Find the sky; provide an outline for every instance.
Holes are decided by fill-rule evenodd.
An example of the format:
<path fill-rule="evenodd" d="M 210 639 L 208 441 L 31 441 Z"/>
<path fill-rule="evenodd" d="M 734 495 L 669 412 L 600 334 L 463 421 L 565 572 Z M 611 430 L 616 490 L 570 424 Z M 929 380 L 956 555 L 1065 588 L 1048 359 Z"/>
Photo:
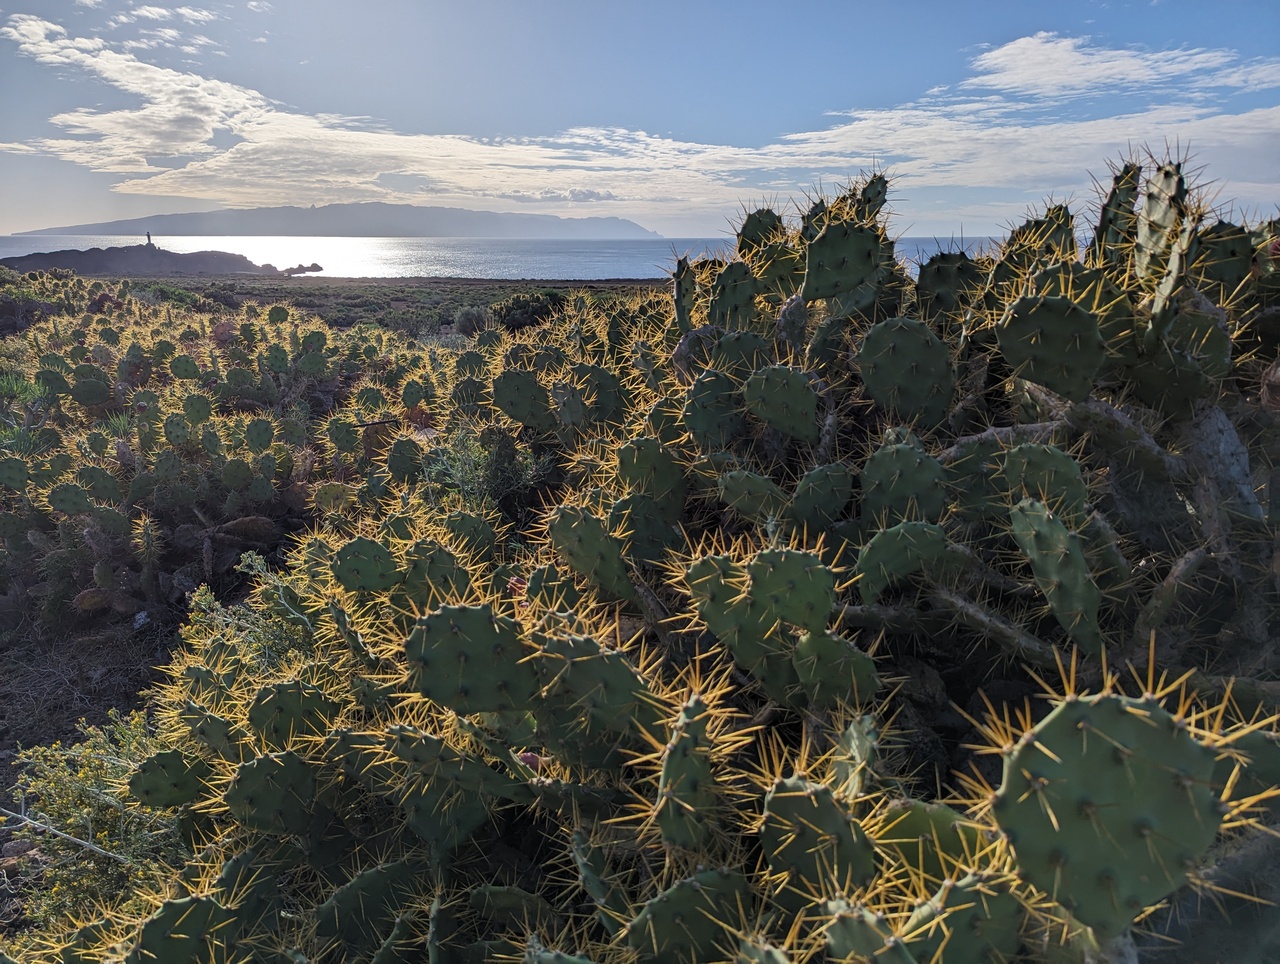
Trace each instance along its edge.
<path fill-rule="evenodd" d="M 1084 215 L 1114 166 L 1129 156 L 1184 157 L 1223 217 L 1250 220 L 1277 216 L 1280 199 L 1280 0 L 945 0 L 769 0 L 522 0 L 155 0 L 0 0 L 0 234 L 128 217 L 225 208 L 377 201 L 551 214 L 625 217 L 672 238 L 730 234 L 743 212 L 767 204 L 789 216 L 865 172 L 884 170 L 891 178 L 892 225 L 898 234 L 952 238 L 998 234 L 1048 202 L 1067 202 Z"/>

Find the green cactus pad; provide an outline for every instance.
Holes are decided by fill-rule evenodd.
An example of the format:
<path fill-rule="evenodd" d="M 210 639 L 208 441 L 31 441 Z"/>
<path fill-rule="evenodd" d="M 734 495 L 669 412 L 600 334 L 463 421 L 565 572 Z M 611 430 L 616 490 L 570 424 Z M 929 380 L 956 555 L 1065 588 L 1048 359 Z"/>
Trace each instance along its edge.
<path fill-rule="evenodd" d="M 193 740 L 208 748 L 227 760 L 238 763 L 241 759 L 242 747 L 249 736 L 225 718 L 209 711 L 206 707 L 193 700 L 187 700 L 179 714 L 179 720 L 186 725 Z"/>
<path fill-rule="evenodd" d="M 940 526 L 919 522 L 904 522 L 876 533 L 859 551 L 857 570 L 860 577 L 858 582 L 859 592 L 864 604 L 872 605 L 885 589 L 904 578 L 917 572 L 942 556 L 946 549 L 945 531 Z"/>
<path fill-rule="evenodd" d="M 533 372 L 516 369 L 507 369 L 493 380 L 493 398 L 495 406 L 513 420 L 538 432 L 554 432 L 559 423 L 553 410 L 551 397 Z"/>
<path fill-rule="evenodd" d="M 262 363 L 268 371 L 278 375 L 284 374 L 288 372 L 290 364 L 289 356 L 284 347 L 278 344 L 270 344 L 261 355 Z"/>
<path fill-rule="evenodd" d="M 869 395 L 879 406 L 900 419 L 919 422 L 923 427 L 931 428 L 942 422 L 949 412 L 955 385 L 955 375 L 948 348 L 924 322 L 910 318 L 896 317 L 877 323 L 866 334 L 859 349 L 858 362 L 863 382 Z"/>
<path fill-rule="evenodd" d="M 425 861 L 409 858 L 389 863 L 378 864 L 360 873 L 338 889 L 316 908 L 316 936 L 324 947 L 336 949 L 340 947 L 344 956 L 357 957 L 369 954 L 381 944 L 391 930 L 400 911 L 410 900 L 418 886 L 417 877 L 428 869 Z"/>
<path fill-rule="evenodd" d="M 1135 397 L 1144 404 L 1174 418 L 1189 418 L 1197 401 L 1210 395 L 1214 389 L 1214 385 L 1197 362 L 1185 352 L 1162 346 L 1162 350 L 1142 358 L 1141 363 L 1127 370 Z"/>
<path fill-rule="evenodd" d="M 954 874 L 956 867 L 968 865 L 986 844 L 982 829 L 965 818 L 963 814 L 947 805 L 906 798 L 890 801 L 881 814 L 882 822 L 876 834 L 877 845 L 897 855 L 929 881 L 940 882 Z"/>
<path fill-rule="evenodd" d="M 746 470 L 735 470 L 722 474 L 719 478 L 719 491 L 721 500 L 746 520 L 767 526 L 770 520 L 782 519 L 788 515 L 790 501 L 784 491 L 771 479 Z"/>
<path fill-rule="evenodd" d="M 322 351 L 309 351 L 303 353 L 297 358 L 296 365 L 299 373 L 306 376 L 317 378 L 325 374 L 328 367 L 328 360 Z"/>
<path fill-rule="evenodd" d="M 852 641 L 828 632 L 810 632 L 799 636 L 791 658 L 810 705 L 816 708 L 835 709 L 842 706 L 867 705 L 879 686 L 879 679 L 873 658 L 858 648 Z"/>
<path fill-rule="evenodd" d="M 500 712 L 528 707 L 541 687 L 534 670 L 527 660 L 532 651 L 520 640 L 520 626 L 508 617 L 495 615 L 490 605 L 477 606 L 446 606 L 418 620 L 405 643 L 405 657 L 409 664 L 409 684 L 421 695 L 461 715 L 483 712 Z"/>
<path fill-rule="evenodd" d="M 751 327 L 757 316 L 754 300 L 757 292 L 757 282 L 748 264 L 743 261 L 733 261 L 723 267 L 712 284 L 709 317 L 710 323 L 725 330 L 739 330 Z"/>
<path fill-rule="evenodd" d="M 1137 364 L 1139 340 L 1137 335 L 1140 328 L 1130 296 L 1114 283 L 1112 278 L 1101 267 L 1088 268 L 1079 262 L 1071 261 L 1045 267 L 1031 278 L 1036 295 L 1066 297 L 1097 316 L 1099 331 L 1110 359 L 1126 364 Z"/>
<path fill-rule="evenodd" d="M 832 759 L 832 790 L 844 800 L 856 801 L 867 793 L 877 776 L 877 769 L 880 759 L 880 733 L 874 715 L 863 714 L 852 721 L 838 737 Z"/>
<path fill-rule="evenodd" d="M 760 841 L 768 866 L 773 900 L 790 916 L 804 911 L 816 902 L 865 886 L 875 875 L 875 848 L 861 827 L 835 798 L 830 788 L 823 784 L 811 782 L 798 775 L 776 781 L 765 795 Z"/>
<path fill-rule="evenodd" d="M 595 918 L 611 937 L 616 935 L 628 918 L 629 903 L 623 889 L 614 878 L 603 849 L 594 845 L 582 830 L 574 830 L 570 836 L 570 855 L 578 872 L 579 885 L 585 890 L 597 907 Z"/>
<path fill-rule="evenodd" d="M 52 509 L 70 516 L 82 513 L 91 512 L 94 508 L 89 492 L 81 485 L 69 482 L 64 482 L 56 485 L 50 490 L 47 496 L 49 505 Z"/>
<path fill-rule="evenodd" d="M 623 762 L 627 750 L 646 743 L 645 733 L 654 741 L 665 729 L 664 714 L 640 672 L 624 654 L 600 645 L 573 617 L 563 613 L 547 613 L 531 635 L 539 654 L 531 663 L 543 688 L 541 699 L 534 707 L 540 735 L 552 753 L 568 762 L 599 769 L 615 768 Z"/>
<path fill-rule="evenodd" d="M 637 915 L 625 927 L 624 934 L 627 945 L 645 957 L 681 964 L 689 964 L 718 959 L 735 925 L 752 903 L 748 882 L 740 873 L 726 869 L 702 871 L 674 885 L 645 904 Z"/>
<path fill-rule="evenodd" d="M 701 617 L 711 631 L 730 651 L 736 663 L 759 680 L 778 698 L 786 696 L 789 688 L 798 688 L 799 683 L 791 664 L 789 650 L 772 632 L 779 619 L 762 600 L 743 590 L 748 578 L 745 567 L 727 555 L 702 557 L 689 566 L 686 577 L 691 596 Z"/>
<path fill-rule="evenodd" d="M 1222 807 L 1212 784 L 1216 752 L 1193 738 L 1184 724 L 1153 697 L 1134 699 L 1112 694 L 1069 697 L 1005 752 L 1003 782 L 993 798 L 991 813 L 1012 847 L 1020 876 L 1051 895 L 1104 942 L 1124 932 L 1138 915 L 1176 890 L 1212 844 L 1222 819 Z"/>
<path fill-rule="evenodd" d="M 703 845 L 716 818 L 718 802 L 715 774 L 711 764 L 711 746 L 708 739 L 707 727 L 709 708 L 699 695 L 694 695 L 685 703 L 671 728 L 670 737 L 664 748 L 654 816 L 664 843 L 692 849 Z"/>
<path fill-rule="evenodd" d="M 555 611 L 573 611 L 581 600 L 582 594 L 577 588 L 570 577 L 553 564 L 548 564 L 537 568 L 530 573 L 527 581 L 526 592 L 527 598 L 536 601 L 543 609 Z"/>
<path fill-rule="evenodd" d="M 439 737 L 411 725 L 393 724 L 385 730 L 384 747 L 397 758 L 411 765 L 411 769 L 427 792 L 440 794 L 446 799 L 453 796 L 506 799 L 521 803 L 530 803 L 534 796 L 526 785 L 490 767 L 480 758 L 455 748 Z"/>
<path fill-rule="evenodd" d="M 1098 616 L 1103 595 L 1090 576 L 1079 540 L 1045 504 L 1033 499 L 1023 499 L 1010 510 L 1013 537 L 1025 556 L 1030 560 L 1037 584 L 1045 595 L 1058 621 L 1078 646 L 1090 653 L 1100 652 L 1102 645 Z"/>
<path fill-rule="evenodd" d="M 111 400 L 111 387 L 106 381 L 93 378 L 77 379 L 73 385 L 70 394 L 72 399 L 81 405 L 88 407 L 102 405 Z"/>
<path fill-rule="evenodd" d="M 1036 443 L 1025 443 L 1010 448 L 1004 455 L 1004 475 L 1015 503 L 1023 498 L 1036 499 L 1050 507 L 1056 516 L 1068 521 L 1074 526 L 1083 525 L 1088 498 L 1088 489 L 1083 479 L 1079 464 L 1070 456 L 1054 446 Z"/>
<path fill-rule="evenodd" d="M 120 491 L 120 484 L 111 473 L 102 466 L 88 465 L 76 472 L 76 481 L 83 486 L 91 499 L 96 502 L 122 502 L 124 498 L 124 493 Z"/>
<path fill-rule="evenodd" d="M 736 232 L 737 239 L 736 246 L 737 254 L 745 259 L 786 233 L 785 225 L 781 217 L 770 208 L 760 208 L 746 214 Z"/>
<path fill-rule="evenodd" d="M 566 564 L 610 599 L 630 600 L 634 594 L 621 545 L 609 532 L 604 522 L 584 508 L 576 506 L 562 506 L 553 510 L 547 517 L 547 531 L 552 547 Z"/>
<path fill-rule="evenodd" d="M 458 510 L 446 514 L 442 521 L 442 526 L 449 535 L 454 548 L 478 563 L 491 562 L 498 544 L 498 535 L 489 522 L 479 515 Z"/>
<path fill-rule="evenodd" d="M 229 489 L 233 491 L 241 491 L 248 487 L 254 478 L 254 471 L 252 466 L 245 460 L 238 458 L 228 459 L 223 467 L 222 474 L 222 482 Z"/>
<path fill-rule="evenodd" d="M 824 932 L 828 954 L 838 960 L 868 960 L 880 964 L 919 964 L 914 955 L 895 934 L 892 926 L 885 916 L 875 913 L 862 905 L 851 904 L 841 897 L 825 901 L 823 916 L 826 920 Z"/>
<path fill-rule="evenodd" d="M 472 889 L 467 897 L 470 909 L 481 918 L 504 928 L 537 929 L 558 929 L 562 920 L 545 898 L 513 885 L 484 884 Z"/>
<path fill-rule="evenodd" d="M 222 798 L 234 817 L 249 828 L 266 833 L 290 835 L 303 834 L 310 828 L 316 789 L 316 770 L 291 750 L 263 755 L 240 765 Z"/>
<path fill-rule="evenodd" d="M 71 386 L 63 372 L 46 368 L 38 370 L 34 377 L 35 383 L 48 393 L 60 396 L 65 396 L 71 394 Z"/>
<path fill-rule="evenodd" d="M 874 227 L 838 220 L 828 220 L 818 235 L 809 242 L 806 248 L 806 268 L 804 282 L 800 293 L 805 302 L 831 298 L 853 291 L 876 275 L 880 269 L 883 254 L 881 236 Z"/>
<path fill-rule="evenodd" d="M 338 704 L 329 698 L 319 686 L 297 679 L 266 685 L 258 690 L 248 711 L 247 718 L 249 723 L 268 745 L 279 749 L 289 745 L 295 735 L 318 735 L 327 731 L 338 711 Z"/>
<path fill-rule="evenodd" d="M 861 472 L 863 522 L 879 527 L 886 527 L 901 521 L 919 521 L 938 523 L 946 509 L 947 501 L 943 466 L 915 445 L 903 443 L 883 446 L 869 457 Z"/>
<path fill-rule="evenodd" d="M 1099 330 L 1098 316 L 1065 297 L 1027 297 L 1020 299 L 1009 307 L 996 329 L 1000 351 L 1018 376 L 1041 385 L 1071 401 L 1081 402 L 1088 399 L 1096 376 L 1105 358 L 1105 346 Z"/>
<path fill-rule="evenodd" d="M 169 369 L 174 378 L 185 380 L 197 380 L 200 376 L 200 370 L 195 360 L 189 355 L 176 355 L 169 360 Z"/>
<path fill-rule="evenodd" d="M 208 420 L 212 415 L 212 403 L 208 396 L 200 394 L 192 394 L 185 397 L 183 403 L 184 416 L 189 425 L 194 428 Z"/>
<path fill-rule="evenodd" d="M 575 383 L 588 403 L 587 415 L 590 420 L 598 422 L 614 422 L 622 412 L 623 398 L 620 381 L 613 372 L 599 365 L 584 363 L 576 363 L 570 369 Z"/>
<path fill-rule="evenodd" d="M 142 761 L 128 780 L 129 793 L 148 807 L 172 807 L 183 806 L 192 802 L 205 791 L 213 770 L 206 762 L 198 758 L 189 759 L 180 750 L 172 749 L 154 754 Z"/>
<path fill-rule="evenodd" d="M 809 444 L 815 444 L 819 438 L 819 430 L 816 417 L 818 398 L 810 384 L 810 378 L 804 373 L 786 366 L 777 365 L 757 370 L 746 381 L 743 387 L 743 397 L 748 411 L 770 427 Z"/>
<path fill-rule="evenodd" d="M 720 336 L 712 347 L 708 362 L 711 367 L 732 377 L 736 383 L 743 381 L 754 371 L 770 363 L 774 355 L 772 345 L 765 339 L 753 331 L 731 331 Z"/>
<path fill-rule="evenodd" d="M 799 626 L 813 633 L 824 633 L 834 604 L 835 592 L 834 575 L 815 554 L 791 549 L 768 549 L 757 554 L 747 566 L 747 592 L 752 600 L 759 602 L 773 619 Z"/>
<path fill-rule="evenodd" d="M 351 592 L 368 591 L 372 592 L 385 591 L 401 581 L 402 573 L 387 548 L 379 543 L 365 537 L 356 537 L 342 546 L 335 555 L 332 567 L 333 576 L 344 589 Z"/>
<path fill-rule="evenodd" d="M 730 376 L 720 371 L 708 370 L 700 374 L 688 391 L 682 414 L 684 426 L 696 443 L 705 450 L 714 450 L 723 448 L 744 430 L 744 419 L 738 386 Z"/>
<path fill-rule="evenodd" d="M 403 583 L 406 597 L 424 609 L 434 608 L 442 603 L 463 596 L 471 584 L 471 575 L 455 555 L 435 540 L 416 540 L 407 550 L 405 556 L 406 572 Z"/>
<path fill-rule="evenodd" d="M 271 445 L 275 437 L 275 426 L 269 418 L 255 418 L 248 423 L 245 430 L 245 443 L 254 454 L 260 454 L 266 451 Z"/>
<path fill-rule="evenodd" d="M 808 471 L 797 481 L 790 503 L 790 515 L 797 525 L 805 527 L 812 533 L 829 528 L 844 514 L 855 493 L 856 476 L 852 469 L 842 463 L 816 466 Z"/>
<path fill-rule="evenodd" d="M 687 485 L 683 469 L 673 453 L 658 438 L 638 437 L 627 441 L 618 447 L 617 453 L 619 482 L 630 489 L 647 493 L 662 507 L 669 522 L 676 523 L 683 509 Z"/>
<path fill-rule="evenodd" d="M 992 876 L 969 874 L 958 880 L 946 879 L 933 897 L 917 906 L 902 928 L 904 943 L 917 961 L 944 960 L 958 964 L 982 964 L 989 961 L 1013 960 L 1022 943 L 1021 929 L 1028 913 L 1021 901 L 1011 893 L 1007 884 Z"/>
<path fill-rule="evenodd" d="M 163 434 L 169 445 L 175 448 L 183 448 L 190 444 L 193 438 L 190 424 L 184 415 L 179 413 L 175 413 L 167 416 L 163 424 Z"/>
<path fill-rule="evenodd" d="M 676 327 L 682 333 L 690 331 L 693 327 L 692 315 L 697 294 L 697 275 L 686 257 L 682 257 L 677 260 L 676 268 L 673 274 L 673 298 Z"/>
<path fill-rule="evenodd" d="M 191 896 L 167 900 L 142 922 L 135 945 L 124 958 L 125 964 L 147 964 L 158 961 L 219 961 L 227 959 L 233 940 L 235 913 L 210 896 Z"/>
<path fill-rule="evenodd" d="M 26 488 L 29 476 L 26 460 L 12 456 L 0 458 L 0 485 L 11 490 L 21 492 Z"/>
<path fill-rule="evenodd" d="M 667 551 L 680 543 L 679 531 L 668 522 L 658 503 L 646 493 L 636 493 L 615 501 L 610 510 L 608 525 L 610 531 L 621 539 L 626 557 L 639 564 L 652 566 L 660 564 L 666 557 Z"/>
<path fill-rule="evenodd" d="M 387 450 L 386 467 L 392 479 L 403 485 L 411 484 L 420 480 L 423 474 L 423 462 L 424 450 L 417 440 L 411 437 L 400 437 L 395 439 Z"/>
<path fill-rule="evenodd" d="M 338 452 L 347 454 L 354 453 L 360 444 L 361 438 L 360 430 L 350 418 L 345 416 L 332 416 L 325 425 L 325 433 L 331 443 Z"/>
<path fill-rule="evenodd" d="M 921 312 L 926 319 L 933 319 L 939 316 L 961 312 L 976 298 L 985 280 L 985 273 L 980 265 L 963 252 L 938 252 L 930 257 L 920 268 L 916 280 L 916 293 Z"/>

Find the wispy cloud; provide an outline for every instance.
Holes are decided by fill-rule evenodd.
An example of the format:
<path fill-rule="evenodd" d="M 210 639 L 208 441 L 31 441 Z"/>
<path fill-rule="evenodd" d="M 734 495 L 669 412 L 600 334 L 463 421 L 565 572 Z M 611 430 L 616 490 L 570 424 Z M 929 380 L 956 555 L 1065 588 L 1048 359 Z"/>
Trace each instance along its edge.
<path fill-rule="evenodd" d="M 194 24 L 205 23 L 209 23 L 220 19 L 219 14 L 209 11 L 185 6 L 176 8 L 173 12 L 180 18 Z"/>
<path fill-rule="evenodd" d="M 155 6 L 144 5 L 116 15 L 108 22 L 113 26 L 117 26 L 134 23 L 140 20 L 159 21 L 172 19 L 173 14 L 171 10 Z"/>
<path fill-rule="evenodd" d="M 1104 48 L 1091 45 L 1086 38 L 1068 37 L 1042 32 L 985 51 L 972 60 L 977 75 L 962 82 L 962 87 L 994 90 L 1049 99 L 1110 93 L 1120 90 L 1162 90 L 1175 80 L 1193 87 L 1241 86 L 1240 82 L 1224 82 L 1224 72 L 1239 66 L 1239 59 L 1232 51 L 1196 49 L 1153 50 Z"/>
<path fill-rule="evenodd" d="M 71 37 L 64 28 L 32 15 L 17 15 L 0 32 L 25 55 L 50 66 L 77 68 L 137 98 L 137 105 L 115 111 L 75 110 L 50 119 L 68 135 L 23 145 L 99 171 L 122 175 L 114 190 L 128 194 L 186 196 L 236 206 L 366 200 L 423 201 L 423 183 L 433 203 L 501 207 L 516 204 L 556 213 L 582 214 L 581 205 L 608 201 L 610 211 L 675 234 L 719 225 L 752 199 L 790 195 L 820 180 L 832 187 L 860 169 L 883 165 L 896 175 L 896 208 L 917 226 L 1014 217 L 1043 192 L 1076 196 L 1090 190 L 1089 170 L 1098 171 L 1129 147 L 1175 138 L 1192 147 L 1214 176 L 1231 178 L 1230 192 L 1250 205 L 1271 204 L 1280 193 L 1275 161 L 1280 154 L 1280 104 L 1230 112 L 1226 97 L 1232 92 L 1280 87 L 1280 58 L 1247 62 L 1230 50 L 1108 50 L 1083 39 L 1040 34 L 977 53 L 969 77 L 896 108 L 839 112 L 827 129 L 790 133 L 758 147 L 683 141 L 625 128 L 576 128 L 533 139 L 408 134 L 385 130 L 367 118 L 310 115 L 288 110 L 256 90 L 143 62 L 135 54 L 99 39 Z M 1116 91 L 1152 94 L 1127 98 L 1125 113 L 1101 117 L 1056 111 L 1045 105 Z M 176 44 L 163 28 L 153 28 L 143 39 Z M 977 196 L 997 189 L 1006 195 L 1003 207 Z"/>

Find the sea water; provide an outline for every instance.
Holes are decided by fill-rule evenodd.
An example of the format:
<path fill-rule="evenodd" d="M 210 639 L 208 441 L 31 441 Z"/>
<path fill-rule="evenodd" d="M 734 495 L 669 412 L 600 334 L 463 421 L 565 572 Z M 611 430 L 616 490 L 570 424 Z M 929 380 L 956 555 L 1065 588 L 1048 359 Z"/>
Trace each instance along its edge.
<path fill-rule="evenodd" d="M 678 257 L 725 256 L 733 252 L 734 238 L 689 238 L 577 240 L 373 237 L 222 236 L 155 236 L 151 239 L 157 247 L 177 253 L 220 251 L 243 255 L 257 265 L 271 264 L 279 270 L 316 263 L 323 269 L 308 275 L 355 278 L 453 277 L 504 280 L 583 280 L 664 278 L 672 272 Z M 109 235 L 0 235 L 0 258 L 60 250 L 117 247 L 146 243 L 146 237 Z M 980 250 L 990 239 L 945 240 L 929 238 L 899 238 L 895 249 L 900 259 L 917 266 L 938 250 Z"/>

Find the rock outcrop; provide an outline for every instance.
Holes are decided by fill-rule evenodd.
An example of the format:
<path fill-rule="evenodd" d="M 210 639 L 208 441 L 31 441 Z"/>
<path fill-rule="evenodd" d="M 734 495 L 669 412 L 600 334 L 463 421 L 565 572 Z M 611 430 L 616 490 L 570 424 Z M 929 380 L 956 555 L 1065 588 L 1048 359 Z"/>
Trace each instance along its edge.
<path fill-rule="evenodd" d="M 108 275 L 116 277 L 135 276 L 151 277 L 243 274 L 276 275 L 280 273 L 272 264 L 258 266 L 242 255 L 216 251 L 177 253 L 164 250 L 149 243 L 129 246 L 106 248 L 72 249 L 0 259 L 0 264 L 21 271 L 67 268 L 83 276 Z"/>

